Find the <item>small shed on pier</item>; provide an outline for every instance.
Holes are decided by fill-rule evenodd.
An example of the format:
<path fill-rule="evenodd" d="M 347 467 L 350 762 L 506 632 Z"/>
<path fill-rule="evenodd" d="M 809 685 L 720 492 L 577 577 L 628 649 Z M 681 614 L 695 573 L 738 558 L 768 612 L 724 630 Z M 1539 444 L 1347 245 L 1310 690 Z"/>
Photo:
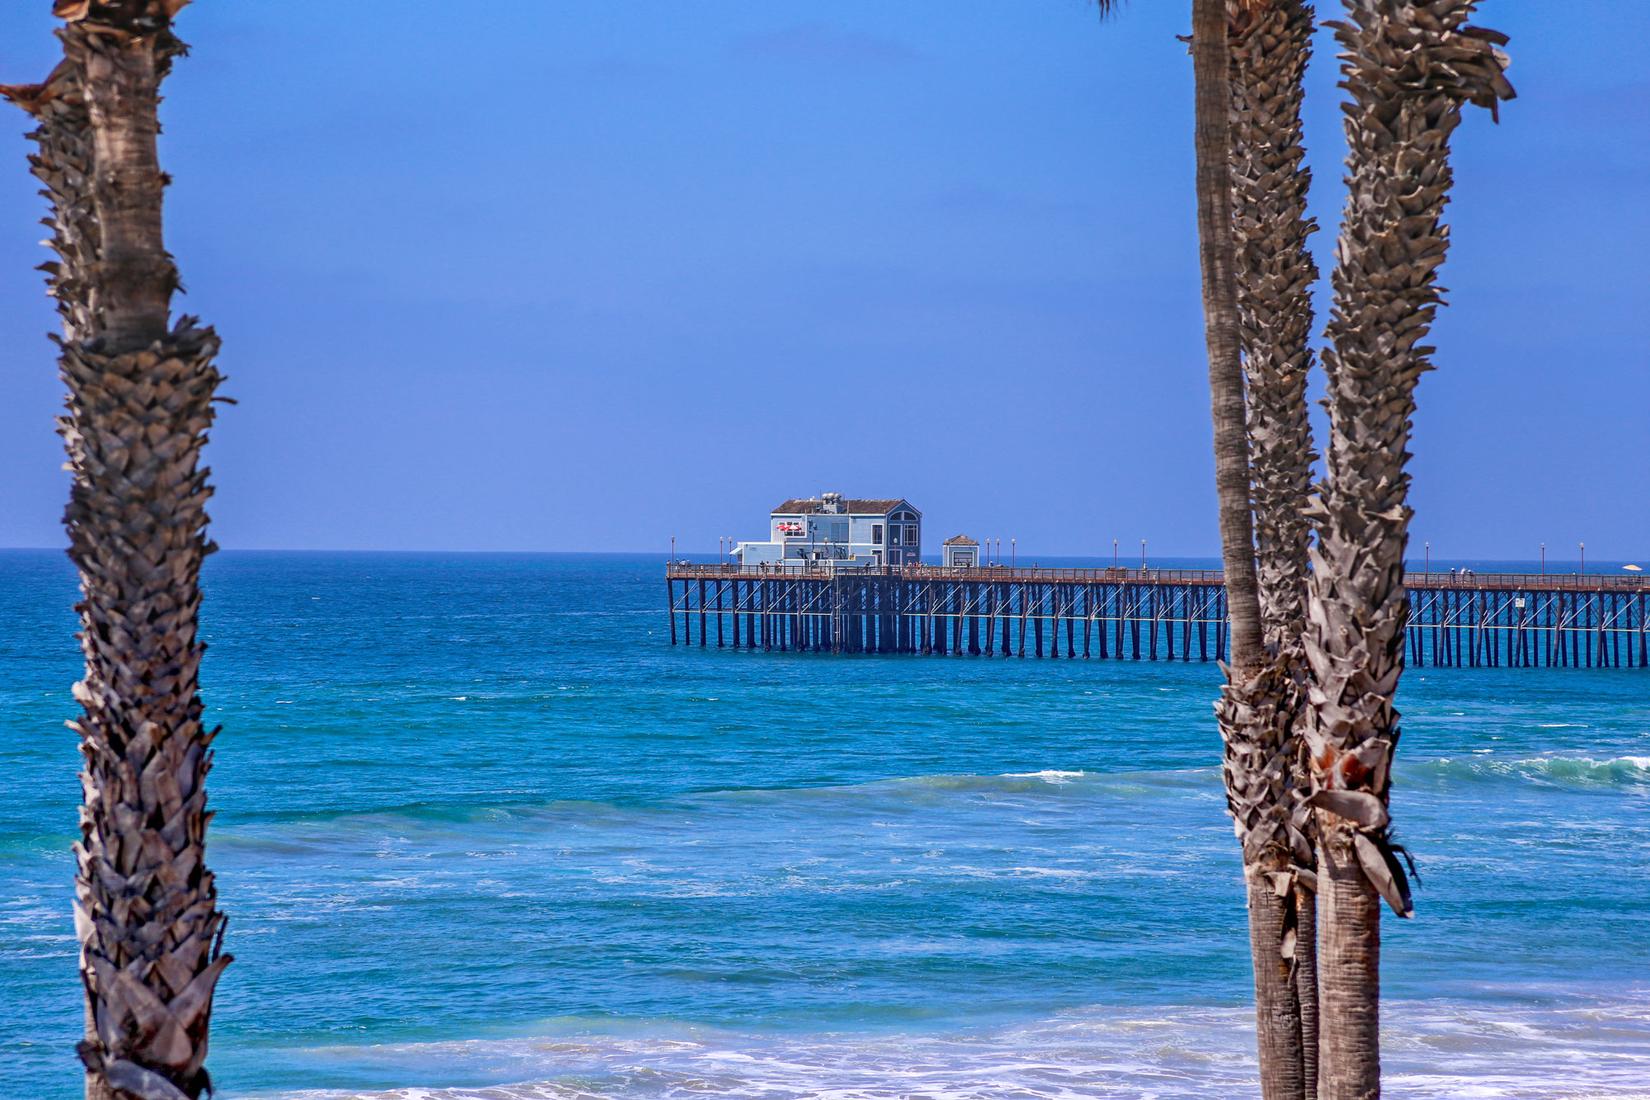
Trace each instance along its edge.
<path fill-rule="evenodd" d="M 972 538 L 961 533 L 944 541 L 942 549 L 942 562 L 946 568 L 976 568 L 979 564 L 979 544 Z"/>

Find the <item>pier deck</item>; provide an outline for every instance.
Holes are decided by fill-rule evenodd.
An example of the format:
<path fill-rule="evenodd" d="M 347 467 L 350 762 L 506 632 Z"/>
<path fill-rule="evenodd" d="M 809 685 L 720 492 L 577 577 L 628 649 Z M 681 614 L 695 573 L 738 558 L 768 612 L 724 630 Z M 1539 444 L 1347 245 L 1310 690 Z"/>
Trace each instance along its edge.
<path fill-rule="evenodd" d="M 677 562 L 666 566 L 671 642 L 794 652 L 899 653 L 1155 660 L 1224 660 L 1229 643 L 1223 575 L 1219 570 L 985 567 L 962 569 L 925 565 L 849 570 Z M 1412 573 L 1405 577 L 1411 600 L 1405 652 L 1411 666 L 1650 668 L 1650 580 L 1641 575 Z"/>

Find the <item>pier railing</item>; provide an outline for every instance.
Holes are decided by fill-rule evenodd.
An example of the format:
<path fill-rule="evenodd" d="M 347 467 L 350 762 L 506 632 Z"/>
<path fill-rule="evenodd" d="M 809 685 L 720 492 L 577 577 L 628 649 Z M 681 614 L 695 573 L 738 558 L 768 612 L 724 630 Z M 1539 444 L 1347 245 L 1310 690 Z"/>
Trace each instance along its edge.
<path fill-rule="evenodd" d="M 765 578 L 901 577 L 914 580 L 1071 582 L 1075 583 L 1123 583 L 1223 585 L 1223 574 L 1220 570 L 1136 568 L 1125 567 L 1077 568 L 997 566 L 949 567 L 925 564 L 911 565 L 854 566 L 829 562 L 740 565 L 736 563 L 697 563 L 685 562 L 668 563 L 669 575 L 678 579 L 722 577 Z"/>
<path fill-rule="evenodd" d="M 667 576 L 681 580 L 737 577 L 743 579 L 902 577 L 914 580 L 988 582 L 1024 582 L 1224 586 L 1224 571 L 1201 569 L 1117 567 L 1055 567 L 996 565 L 956 568 L 925 564 L 908 565 L 854 566 L 830 562 L 741 565 L 737 563 L 702 563 L 682 561 L 668 563 Z M 1486 591 L 1596 592 L 1636 593 L 1650 591 L 1650 574 L 1489 573 L 1457 572 L 1410 572 L 1405 575 L 1405 585 L 1412 589 L 1468 589 Z"/>
<path fill-rule="evenodd" d="M 1575 592 L 1650 592 L 1650 577 L 1642 573 L 1620 574 L 1542 573 L 1482 573 L 1468 571 L 1452 573 L 1423 572 L 1405 573 L 1405 587 L 1420 589 L 1452 588 L 1497 591 L 1529 590 Z"/>

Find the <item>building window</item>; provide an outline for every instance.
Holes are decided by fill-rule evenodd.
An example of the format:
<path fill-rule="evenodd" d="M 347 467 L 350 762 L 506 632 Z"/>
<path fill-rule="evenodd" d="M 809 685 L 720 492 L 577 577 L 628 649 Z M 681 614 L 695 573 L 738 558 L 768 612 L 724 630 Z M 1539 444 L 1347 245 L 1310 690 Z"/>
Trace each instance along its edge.
<path fill-rule="evenodd" d="M 882 545 L 883 541 L 883 524 L 872 524 L 872 541 L 873 545 Z"/>
<path fill-rule="evenodd" d="M 831 520 L 829 526 L 829 542 L 841 544 L 848 541 L 849 524 L 847 520 Z"/>

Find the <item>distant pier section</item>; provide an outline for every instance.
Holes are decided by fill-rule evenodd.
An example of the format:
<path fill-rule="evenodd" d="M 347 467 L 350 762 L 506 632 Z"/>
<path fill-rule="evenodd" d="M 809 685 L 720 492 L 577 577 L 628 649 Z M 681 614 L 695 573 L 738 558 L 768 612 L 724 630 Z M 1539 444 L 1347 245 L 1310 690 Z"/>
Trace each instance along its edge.
<path fill-rule="evenodd" d="M 1227 600 L 1221 571 L 1145 568 L 1048 568 L 1019 568 L 1013 539 L 1008 563 L 967 535 L 944 540 L 940 565 L 922 564 L 923 513 L 904 498 L 850 498 L 835 492 L 783 501 L 770 512 L 768 539 L 728 543 L 732 561 L 707 565 L 673 560 L 666 569 L 671 642 L 784 652 L 881 653 L 1199 661 L 1225 660 L 1229 641 Z M 1642 572 L 1629 575 L 1426 573 L 1406 575 L 1410 603 L 1405 652 L 1411 666 L 1650 668 L 1650 582 Z"/>
<path fill-rule="evenodd" d="M 1201 661 L 1225 659 L 1230 636 L 1225 591 L 1220 571 L 1117 568 L 1068 569 L 906 564 L 836 568 L 827 561 L 748 565 L 671 563 L 667 568 L 671 644 L 799 652 L 914 654 Z M 1412 573 L 1405 577 L 1410 599 L 1406 655 L 1411 666 L 1650 668 L 1650 585 L 1641 575 Z"/>

